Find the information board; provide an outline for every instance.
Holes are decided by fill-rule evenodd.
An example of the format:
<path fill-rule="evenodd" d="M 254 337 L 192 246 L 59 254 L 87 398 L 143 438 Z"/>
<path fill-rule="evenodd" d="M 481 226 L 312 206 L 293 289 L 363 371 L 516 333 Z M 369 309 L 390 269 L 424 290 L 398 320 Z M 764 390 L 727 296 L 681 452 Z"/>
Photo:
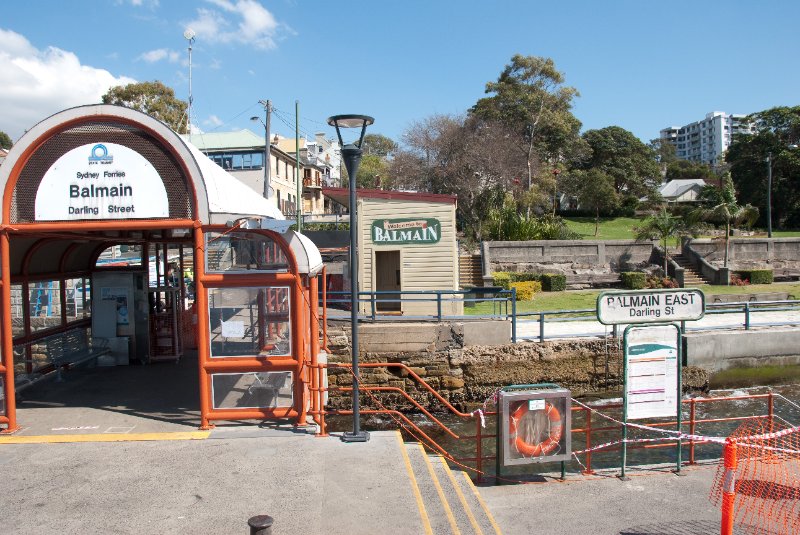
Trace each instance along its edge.
<path fill-rule="evenodd" d="M 626 373 L 625 394 L 627 420 L 665 417 L 675 417 L 678 409 L 678 381 L 679 365 L 678 358 L 679 328 L 673 324 L 656 326 L 630 327 L 625 332 L 625 367 Z"/>
<path fill-rule="evenodd" d="M 599 322 L 607 325 L 622 324 L 661 323 L 675 321 L 698 320 L 704 316 L 705 306 L 705 300 L 703 292 L 697 289 L 666 289 L 662 290 L 627 291 L 603 292 L 597 297 L 597 317 Z"/>

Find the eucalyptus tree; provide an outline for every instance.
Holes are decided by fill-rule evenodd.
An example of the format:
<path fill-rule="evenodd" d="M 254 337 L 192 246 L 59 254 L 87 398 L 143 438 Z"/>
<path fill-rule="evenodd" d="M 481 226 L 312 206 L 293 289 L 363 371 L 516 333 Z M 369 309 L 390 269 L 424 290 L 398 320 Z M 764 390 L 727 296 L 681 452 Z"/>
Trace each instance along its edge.
<path fill-rule="evenodd" d="M 135 109 L 147 114 L 165 123 L 176 132 L 182 134 L 188 133 L 188 118 L 187 113 L 188 103 L 176 97 L 173 89 L 159 81 L 133 83 L 122 86 L 115 86 L 109 89 L 107 93 L 102 96 L 102 103 L 120 105 Z"/>
<path fill-rule="evenodd" d="M 500 124 L 508 131 L 504 141 L 515 148 L 524 157 L 526 190 L 534 189 L 534 176 L 541 180 L 551 179 L 549 172 L 541 172 L 547 162 L 554 166 L 570 144 L 580 144 L 579 131 L 582 123 L 571 113 L 573 99 L 580 95 L 575 88 L 564 85 L 564 76 L 556 67 L 552 59 L 516 54 L 505 67 L 496 81 L 487 83 L 485 93 L 490 95 L 479 100 L 471 109 L 472 116 L 490 125 Z M 548 184 L 542 189 L 550 189 Z"/>

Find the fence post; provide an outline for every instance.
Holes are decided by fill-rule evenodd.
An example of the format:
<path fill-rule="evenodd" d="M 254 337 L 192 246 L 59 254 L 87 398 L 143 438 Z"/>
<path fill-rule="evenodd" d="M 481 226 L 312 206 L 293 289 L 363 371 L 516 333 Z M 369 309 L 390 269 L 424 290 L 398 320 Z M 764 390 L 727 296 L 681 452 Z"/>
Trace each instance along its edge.
<path fill-rule="evenodd" d="M 248 525 L 250 528 L 250 535 L 272 535 L 272 527 L 274 520 L 271 516 L 265 515 L 259 515 L 250 518 L 248 521 Z"/>
<path fill-rule="evenodd" d="M 773 432 L 774 424 L 774 397 L 771 391 L 768 394 L 768 415 L 769 433 Z"/>
<path fill-rule="evenodd" d="M 544 311 L 539 314 L 539 341 L 544 343 L 545 339 L 545 329 L 544 325 L 545 317 Z"/>
<path fill-rule="evenodd" d="M 694 466 L 695 462 L 695 443 L 694 439 L 695 431 L 696 405 L 695 399 L 690 399 L 690 412 L 689 433 L 692 437 L 689 444 L 689 464 Z"/>
<path fill-rule="evenodd" d="M 592 424 L 592 414 L 590 410 L 584 408 L 585 414 L 585 429 L 586 427 L 585 436 L 586 437 L 585 448 L 588 450 L 586 454 L 584 474 L 594 474 L 592 467 L 592 460 L 591 462 L 592 454 L 591 450 L 592 444 L 591 440 Z"/>
<path fill-rule="evenodd" d="M 750 329 L 750 306 L 748 302 L 747 301 L 744 305 L 745 323 L 745 329 L 748 330 Z"/>
<path fill-rule="evenodd" d="M 482 457 L 482 441 L 481 418 L 481 414 L 477 414 L 475 418 L 476 424 L 476 465 L 478 477 L 477 478 L 477 483 L 482 483 L 484 480 L 483 476 Z"/>
<path fill-rule="evenodd" d="M 516 329 L 517 325 L 516 324 L 516 287 L 511 287 L 512 311 L 512 326 L 511 324 L 512 332 L 512 343 L 517 343 Z"/>
<path fill-rule="evenodd" d="M 370 295 L 371 307 L 371 311 L 372 321 L 376 321 L 376 292 L 371 292 Z"/>
<path fill-rule="evenodd" d="M 735 492 L 736 478 L 737 458 L 736 443 L 729 438 L 725 442 L 723 458 L 724 460 L 724 474 L 722 486 L 721 528 L 720 535 L 733 535 L 733 530 L 735 514 Z"/>
<path fill-rule="evenodd" d="M 437 302 L 437 321 L 440 322 L 442 321 L 442 296 L 441 291 L 436 290 Z"/>

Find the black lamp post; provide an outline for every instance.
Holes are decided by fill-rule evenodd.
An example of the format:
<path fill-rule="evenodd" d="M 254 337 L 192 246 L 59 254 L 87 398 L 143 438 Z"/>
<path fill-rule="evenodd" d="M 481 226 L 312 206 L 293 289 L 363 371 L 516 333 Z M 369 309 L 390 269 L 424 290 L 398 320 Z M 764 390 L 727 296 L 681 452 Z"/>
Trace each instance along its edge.
<path fill-rule="evenodd" d="M 770 151 L 767 158 L 768 168 L 767 198 L 767 216 L 768 234 L 768 238 L 772 238 L 772 217 L 771 210 L 772 204 L 771 200 L 772 188 L 772 152 Z"/>
<path fill-rule="evenodd" d="M 349 182 L 350 214 L 350 267 L 351 289 L 351 349 L 352 369 L 355 379 L 352 393 L 353 403 L 353 431 L 343 433 L 342 442 L 365 442 L 369 440 L 369 433 L 360 429 L 359 382 L 360 377 L 358 367 L 359 346 L 358 341 L 358 264 L 357 213 L 356 178 L 362 155 L 362 146 L 366 128 L 375 122 L 373 118 L 365 115 L 354 115 L 334 115 L 328 119 L 328 124 L 335 127 L 341 148 L 341 155 L 348 173 Z M 360 136 L 357 143 L 344 144 L 340 133 L 341 128 L 360 128 Z"/>

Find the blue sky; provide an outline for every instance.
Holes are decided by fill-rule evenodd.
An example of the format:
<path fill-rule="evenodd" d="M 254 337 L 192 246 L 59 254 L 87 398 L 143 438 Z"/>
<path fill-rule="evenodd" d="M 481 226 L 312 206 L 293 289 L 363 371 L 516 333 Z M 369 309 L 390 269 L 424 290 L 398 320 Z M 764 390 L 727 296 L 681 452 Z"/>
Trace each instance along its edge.
<path fill-rule="evenodd" d="M 190 26 L 197 34 L 193 52 L 194 121 L 204 132 L 247 128 L 264 132 L 250 117 L 264 114 L 258 99 L 271 99 L 277 111 L 272 131 L 293 137 L 295 100 L 299 100 L 301 133 L 332 132 L 324 120 L 335 113 L 372 114 L 377 121 L 370 131 L 398 139 L 411 124 L 433 114 L 462 113 L 483 96 L 485 83 L 495 79 L 514 53 L 552 57 L 569 84 L 581 92 L 573 110 L 585 129 L 621 125 L 645 141 L 657 137 L 661 128 L 699 120 L 708 112 L 750 113 L 778 105 L 800 105 L 800 72 L 798 68 L 800 1 L 601 1 L 525 2 L 381 0 L 339 2 L 314 0 L 10 0 L 3 3 L 0 20 L 0 128 L 16 139 L 39 120 L 66 107 L 95 102 L 112 85 L 131 80 L 160 80 L 174 88 L 179 98 L 188 98 L 187 43 L 182 34 Z"/>

